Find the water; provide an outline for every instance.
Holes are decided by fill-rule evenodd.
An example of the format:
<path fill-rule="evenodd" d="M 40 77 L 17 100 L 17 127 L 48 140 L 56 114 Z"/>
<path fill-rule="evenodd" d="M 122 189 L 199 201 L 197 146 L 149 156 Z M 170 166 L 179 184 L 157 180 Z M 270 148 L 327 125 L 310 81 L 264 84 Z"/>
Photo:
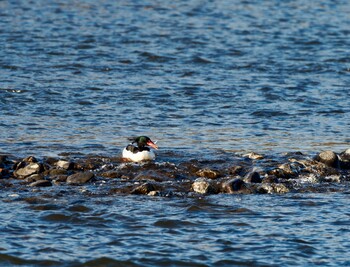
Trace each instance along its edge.
<path fill-rule="evenodd" d="M 173 158 L 215 157 L 221 153 L 253 151 L 274 154 L 296 150 L 308 153 L 329 149 L 339 152 L 349 148 L 350 74 L 349 1 L 314 1 L 195 1 L 63 1 L 0 1 L 0 152 L 21 156 L 50 156 L 64 153 L 118 155 L 130 136 L 144 134 L 159 142 L 158 160 L 163 161 Z M 266 266 L 296 265 L 303 266 L 347 266 L 349 216 L 344 209 L 348 204 L 348 193 L 310 195 L 262 196 L 213 196 L 202 199 L 176 199 L 104 196 L 89 199 L 78 193 L 67 199 L 63 194 L 54 199 L 40 198 L 39 204 L 25 199 L 34 192 L 8 192 L 1 190 L 1 222 L 0 265 L 64 266 L 148 265 L 201 266 L 247 265 Z"/>
<path fill-rule="evenodd" d="M 6 205 L 2 203 L 1 222 L 0 263 L 29 266 L 282 266 L 349 266 L 349 213 L 343 209 L 349 204 L 349 193 L 333 194 L 286 195 L 282 196 L 256 195 L 220 195 L 203 198 L 171 199 L 140 197 L 125 197 L 85 198 L 78 201 L 65 198 L 40 198 L 10 197 Z"/>

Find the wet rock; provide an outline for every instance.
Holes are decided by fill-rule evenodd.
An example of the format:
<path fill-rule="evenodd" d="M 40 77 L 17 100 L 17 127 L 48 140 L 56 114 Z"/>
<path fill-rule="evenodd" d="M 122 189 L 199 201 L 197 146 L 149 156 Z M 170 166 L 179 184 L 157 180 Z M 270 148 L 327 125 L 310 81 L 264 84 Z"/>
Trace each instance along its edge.
<path fill-rule="evenodd" d="M 201 194 L 205 194 L 216 193 L 216 191 L 215 186 L 214 186 L 212 181 L 207 179 L 201 178 L 199 178 L 195 180 L 192 185 L 192 189 L 193 191 Z"/>
<path fill-rule="evenodd" d="M 121 178 L 122 176 L 122 175 L 119 171 L 115 171 L 111 170 L 112 171 L 108 171 L 101 173 L 102 178 L 103 177 L 110 178 Z"/>
<path fill-rule="evenodd" d="M 244 182 L 249 183 L 260 183 L 262 182 L 262 178 L 260 176 L 258 172 L 251 172 L 247 174 L 244 179 Z"/>
<path fill-rule="evenodd" d="M 31 163 L 26 166 L 22 168 L 20 168 L 14 172 L 14 176 L 20 179 L 22 179 L 34 174 L 40 173 L 42 170 L 43 169 L 42 164 L 38 163 Z"/>
<path fill-rule="evenodd" d="M 44 176 L 45 175 L 39 174 L 34 174 L 26 178 L 25 179 L 26 182 L 31 183 L 36 181 L 43 180 Z"/>
<path fill-rule="evenodd" d="M 347 150 L 341 153 L 340 153 L 339 157 L 340 155 L 340 167 L 343 169 L 348 169 L 346 170 L 350 169 L 350 149 L 347 149 Z"/>
<path fill-rule="evenodd" d="M 322 151 L 324 152 L 320 152 L 314 159 L 320 162 L 321 162 L 330 167 L 338 168 L 339 166 L 339 160 L 337 154 L 332 151 Z"/>
<path fill-rule="evenodd" d="M 248 157 L 246 158 L 257 160 L 264 159 L 264 156 L 260 154 L 253 152 L 249 152 L 251 153 L 244 154 L 243 157 Z"/>
<path fill-rule="evenodd" d="M 243 167 L 241 166 L 232 166 L 234 167 L 230 167 L 228 170 L 228 173 L 231 175 L 241 175 L 243 171 Z"/>
<path fill-rule="evenodd" d="M 66 161 L 64 160 L 60 160 L 56 162 L 56 166 L 59 168 L 66 170 L 72 170 L 74 167 L 74 163 L 72 162 Z"/>
<path fill-rule="evenodd" d="M 131 191 L 131 194 L 140 194 L 144 195 L 148 194 L 153 191 L 157 191 L 159 188 L 155 183 L 147 182 L 138 186 Z"/>
<path fill-rule="evenodd" d="M 54 175 L 56 176 L 52 176 L 51 179 L 53 181 L 58 184 L 58 183 L 65 182 L 67 181 L 68 175 Z"/>
<path fill-rule="evenodd" d="M 236 179 L 231 179 L 222 183 L 221 187 L 221 191 L 224 193 L 231 193 L 229 194 L 235 193 L 235 192 L 240 190 L 244 187 L 245 183 L 242 179 L 238 178 L 234 178 Z"/>
<path fill-rule="evenodd" d="M 272 193 L 283 194 L 288 193 L 290 190 L 283 184 L 269 184 L 265 183 L 267 184 L 262 184 L 257 188 L 257 192 L 263 194 L 274 194 Z"/>
<path fill-rule="evenodd" d="M 91 172 L 78 172 L 80 173 L 76 173 L 67 177 L 67 181 L 66 179 L 67 184 L 80 185 L 86 183 L 90 181 L 94 178 L 94 174 Z"/>
<path fill-rule="evenodd" d="M 34 187 L 45 187 L 52 186 L 52 185 L 51 181 L 47 180 L 39 180 L 34 182 L 33 181 L 30 185 L 29 183 L 29 186 Z"/>
<path fill-rule="evenodd" d="M 283 171 L 283 177 L 288 178 L 294 178 L 298 176 L 303 167 L 300 163 L 296 162 L 291 162 L 293 163 L 286 163 L 282 164 L 277 168 Z"/>
<path fill-rule="evenodd" d="M 27 158 L 23 159 L 24 162 L 29 163 L 36 163 L 39 161 L 33 156 L 28 156 L 30 157 L 25 157 Z"/>
<path fill-rule="evenodd" d="M 161 196 L 161 192 L 159 191 L 151 191 L 147 194 L 150 196 Z"/>
<path fill-rule="evenodd" d="M 332 175 L 324 177 L 320 180 L 323 182 L 334 183 L 340 183 L 342 178 L 342 175 Z"/>
<path fill-rule="evenodd" d="M 262 179 L 262 183 L 276 183 L 278 182 L 278 178 L 277 177 L 272 175 L 269 175 L 267 176 Z"/>
<path fill-rule="evenodd" d="M 196 175 L 200 177 L 210 178 L 211 179 L 215 179 L 219 177 L 221 176 L 219 175 L 221 175 L 219 171 L 206 168 L 205 169 L 201 169 L 196 172 Z"/>
<path fill-rule="evenodd" d="M 49 170 L 48 174 L 51 176 L 62 175 L 67 175 L 68 171 L 67 173 L 67 170 L 63 169 L 53 169 Z"/>

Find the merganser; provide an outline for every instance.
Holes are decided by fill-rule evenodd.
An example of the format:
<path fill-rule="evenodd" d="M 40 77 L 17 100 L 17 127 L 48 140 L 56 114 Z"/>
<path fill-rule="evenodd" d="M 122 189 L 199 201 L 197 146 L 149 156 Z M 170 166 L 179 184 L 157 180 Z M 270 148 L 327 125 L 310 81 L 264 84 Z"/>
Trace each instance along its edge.
<path fill-rule="evenodd" d="M 130 139 L 131 143 L 124 148 L 122 153 L 122 157 L 126 159 L 130 160 L 134 162 L 138 162 L 146 160 L 151 160 L 155 159 L 155 153 L 148 147 L 151 147 L 155 149 L 158 149 L 158 147 L 149 137 L 145 136 L 138 136 L 140 137 Z M 137 146 L 133 145 L 136 142 Z"/>

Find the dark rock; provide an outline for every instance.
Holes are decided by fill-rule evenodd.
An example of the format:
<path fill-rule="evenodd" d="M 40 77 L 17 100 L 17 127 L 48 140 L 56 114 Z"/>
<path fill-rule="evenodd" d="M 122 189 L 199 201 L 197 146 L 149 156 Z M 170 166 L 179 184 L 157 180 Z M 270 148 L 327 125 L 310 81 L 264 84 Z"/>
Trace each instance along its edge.
<path fill-rule="evenodd" d="M 278 182 L 278 178 L 277 177 L 272 175 L 268 175 L 268 176 L 263 178 L 262 181 L 262 183 L 276 183 Z"/>
<path fill-rule="evenodd" d="M 199 178 L 194 181 L 192 185 L 192 190 L 195 192 L 202 194 L 216 193 L 216 189 L 212 181 L 207 179 L 201 178 Z"/>
<path fill-rule="evenodd" d="M 350 169 L 350 149 L 347 149 L 347 150 L 343 152 L 339 155 L 340 157 L 340 167 L 343 169 L 348 169 L 346 170 Z"/>
<path fill-rule="evenodd" d="M 251 183 L 260 183 L 262 182 L 262 178 L 260 176 L 258 172 L 251 172 L 247 174 L 244 179 L 244 182 Z"/>
<path fill-rule="evenodd" d="M 56 166 L 59 168 L 66 170 L 72 170 L 74 167 L 74 163 L 72 162 L 61 160 L 60 160 L 56 162 Z"/>
<path fill-rule="evenodd" d="M 339 160 L 337 154 L 332 151 L 324 151 L 320 153 L 314 159 L 320 162 L 321 162 L 330 167 L 338 168 L 339 166 Z"/>
<path fill-rule="evenodd" d="M 15 162 L 12 168 L 14 171 L 15 169 L 15 171 L 25 167 L 27 165 L 26 162 L 22 161 L 18 162 Z"/>
<path fill-rule="evenodd" d="M 235 192 L 240 190 L 244 187 L 245 183 L 242 179 L 238 178 L 234 178 L 236 179 L 231 179 L 222 183 L 221 185 L 221 189 L 223 193 L 231 193 L 229 194 L 235 193 Z"/>
<path fill-rule="evenodd" d="M 30 185 L 29 183 L 29 186 L 34 187 L 45 187 L 52 186 L 52 185 L 51 181 L 47 180 L 39 180 L 34 182 L 33 181 Z"/>
<path fill-rule="evenodd" d="M 68 176 L 66 181 L 68 185 L 69 184 L 78 185 L 86 183 L 90 181 L 94 178 L 94 174 L 91 172 L 81 172 Z"/>
<path fill-rule="evenodd" d="M 23 168 L 21 168 L 17 169 L 14 173 L 14 176 L 20 179 L 22 179 L 27 177 L 31 175 L 40 173 L 43 169 L 42 164 L 38 163 L 31 163 L 29 164 Z"/>
<path fill-rule="evenodd" d="M 196 173 L 197 176 L 202 177 L 213 179 L 217 179 L 216 178 L 220 177 L 220 175 L 221 175 L 219 171 L 215 170 L 211 170 L 211 169 L 206 168 L 204 169 L 198 170 Z"/>
<path fill-rule="evenodd" d="M 25 180 L 26 182 L 31 183 L 37 181 L 42 180 L 44 179 L 44 175 L 40 174 L 33 174 L 33 175 L 26 177 Z"/>
<path fill-rule="evenodd" d="M 67 173 L 67 170 L 63 169 L 51 169 L 50 171 L 49 169 L 49 174 L 50 176 L 61 175 L 67 175 L 68 171 Z"/>
<path fill-rule="evenodd" d="M 148 182 L 147 182 L 138 186 L 131 191 L 131 194 L 141 194 L 145 195 L 148 194 L 153 191 L 157 191 L 159 188 L 156 184 Z"/>
<path fill-rule="evenodd" d="M 59 182 L 66 182 L 66 181 L 68 177 L 68 175 L 54 175 L 56 176 L 52 176 L 51 179 L 52 181 Z"/>
<path fill-rule="evenodd" d="M 230 167 L 228 170 L 228 173 L 231 175 L 241 175 L 243 171 L 243 167 L 241 166 L 232 166 L 234 167 Z"/>
<path fill-rule="evenodd" d="M 113 171 L 108 171 L 101 173 L 102 178 L 103 177 L 110 178 L 121 178 L 122 176 L 122 175 L 119 171 L 115 171 L 111 170 Z"/>

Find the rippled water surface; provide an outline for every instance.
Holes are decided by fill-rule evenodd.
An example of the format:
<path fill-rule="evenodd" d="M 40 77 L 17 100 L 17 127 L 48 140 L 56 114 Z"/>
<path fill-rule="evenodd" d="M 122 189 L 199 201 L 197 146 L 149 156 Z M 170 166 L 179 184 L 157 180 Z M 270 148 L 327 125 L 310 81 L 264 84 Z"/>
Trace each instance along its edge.
<path fill-rule="evenodd" d="M 14 2 L 4 1 L 0 3 L 0 64 L 1 150 L 10 153 L 41 153 L 45 155 L 69 151 L 108 153 L 118 153 L 128 137 L 143 133 L 156 139 L 163 148 L 199 151 L 204 148 L 238 151 L 254 150 L 288 151 L 292 150 L 311 151 L 329 148 L 341 151 L 349 142 L 349 108 L 350 104 L 349 75 L 350 66 L 349 49 L 350 45 L 348 16 L 350 9 L 349 1 L 194 1 L 36 1 Z"/>
<path fill-rule="evenodd" d="M 76 193 L 80 198 L 69 197 L 45 198 L 45 194 L 35 198 L 23 195 L 6 197 L 6 202 L 2 201 L 1 219 L 0 263 L 34 266 L 296 266 L 349 266 L 349 213 L 345 208 L 349 202 L 349 193 L 270 196 L 255 195 L 229 196 L 220 195 L 203 198 L 168 199 L 133 196 L 129 197 L 87 197 L 81 200 L 81 193 Z"/>
<path fill-rule="evenodd" d="M 350 75 L 350 35 L 349 24 L 350 2 L 345 0 L 295 1 L 259 1 L 255 0 L 215 1 L 111 1 L 44 1 L 0 1 L 0 152 L 20 156 L 35 155 L 40 157 L 67 153 L 118 155 L 130 136 L 145 134 L 158 141 L 160 148 L 158 158 L 162 161 L 177 157 L 210 157 L 221 153 L 250 151 L 276 153 L 298 150 L 306 153 L 329 149 L 339 152 L 349 147 Z M 57 198 L 45 196 L 45 190 L 37 192 L 19 192 L 1 188 L 0 199 L 0 266 L 218 266 L 349 266 L 349 193 L 311 194 L 288 194 L 284 196 L 231 196 L 220 195 L 201 198 L 171 198 L 91 196 L 84 194 L 84 188 L 77 187 L 75 194 L 67 196 L 57 189 Z"/>

